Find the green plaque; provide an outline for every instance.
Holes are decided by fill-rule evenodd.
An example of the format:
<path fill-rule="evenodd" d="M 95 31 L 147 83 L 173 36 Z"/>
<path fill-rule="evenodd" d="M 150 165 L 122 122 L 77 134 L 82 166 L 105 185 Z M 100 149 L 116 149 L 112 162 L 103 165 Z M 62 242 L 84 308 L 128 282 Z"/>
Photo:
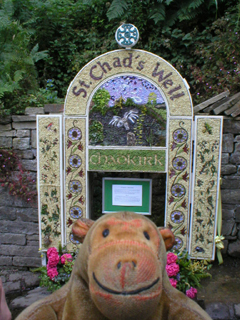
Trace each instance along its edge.
<path fill-rule="evenodd" d="M 129 172 L 127 171 L 136 172 L 166 172 L 165 167 L 166 150 L 137 150 L 115 149 L 89 149 L 89 170 L 92 171 L 122 171 Z"/>

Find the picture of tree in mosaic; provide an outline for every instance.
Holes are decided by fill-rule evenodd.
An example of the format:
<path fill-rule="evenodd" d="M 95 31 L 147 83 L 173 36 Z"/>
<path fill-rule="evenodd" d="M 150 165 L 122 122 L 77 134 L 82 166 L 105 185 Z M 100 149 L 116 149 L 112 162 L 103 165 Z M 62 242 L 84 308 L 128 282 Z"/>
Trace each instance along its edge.
<path fill-rule="evenodd" d="M 143 78 L 130 75 L 118 76 L 111 79 L 104 83 L 95 93 L 90 104 L 89 119 L 89 145 L 116 146 L 166 146 L 166 124 L 167 114 L 165 102 L 159 90 L 151 83 Z"/>

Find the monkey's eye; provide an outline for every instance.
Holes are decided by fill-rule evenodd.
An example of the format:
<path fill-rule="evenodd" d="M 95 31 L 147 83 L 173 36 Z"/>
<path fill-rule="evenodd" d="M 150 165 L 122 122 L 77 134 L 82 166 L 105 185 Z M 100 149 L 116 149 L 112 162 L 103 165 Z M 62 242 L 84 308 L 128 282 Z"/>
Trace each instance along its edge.
<path fill-rule="evenodd" d="M 143 232 L 146 239 L 149 240 L 150 240 L 150 237 L 147 231 L 145 231 Z"/>
<path fill-rule="evenodd" d="M 103 237 L 107 237 L 109 234 L 109 229 L 105 229 L 102 233 Z"/>

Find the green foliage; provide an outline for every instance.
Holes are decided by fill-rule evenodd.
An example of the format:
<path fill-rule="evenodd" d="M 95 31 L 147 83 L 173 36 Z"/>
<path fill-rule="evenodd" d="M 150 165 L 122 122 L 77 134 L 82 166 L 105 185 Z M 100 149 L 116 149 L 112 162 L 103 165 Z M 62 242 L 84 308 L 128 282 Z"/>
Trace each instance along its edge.
<path fill-rule="evenodd" d="M 103 134 L 103 126 L 101 122 L 96 120 L 92 120 L 89 127 L 89 139 L 91 144 L 95 144 L 103 142 L 104 137 Z"/>
<path fill-rule="evenodd" d="M 9 0 L 4 0 L 0 8 L 0 44 L 1 48 L 0 57 L 0 105 L 2 110 L 4 109 L 8 115 L 12 112 L 16 113 L 20 111 L 13 105 L 18 103 L 17 102 L 18 97 L 22 95 L 26 92 L 30 93 L 37 89 L 38 85 L 37 80 L 37 72 L 35 66 L 36 62 L 47 57 L 46 51 L 38 51 L 39 47 L 37 43 L 33 46 L 29 43 L 33 34 L 33 30 L 25 28 L 19 21 L 14 19 L 14 8 L 13 1 Z"/>
<path fill-rule="evenodd" d="M 208 270 L 213 266 L 204 260 L 191 260 L 189 257 L 187 252 L 183 252 L 178 254 L 178 259 L 176 263 L 179 265 L 180 269 L 180 278 L 178 281 L 177 285 L 177 289 L 185 293 L 191 287 L 198 288 L 202 285 L 200 285 L 200 281 L 203 279 L 211 276 L 208 272 Z"/>
<path fill-rule="evenodd" d="M 109 92 L 105 89 L 103 88 L 102 90 L 101 88 L 97 90 L 92 99 L 92 100 L 94 104 L 91 109 L 91 112 L 96 112 L 98 111 L 104 116 L 109 109 L 108 105 L 109 99 L 110 101 L 110 96 Z"/>

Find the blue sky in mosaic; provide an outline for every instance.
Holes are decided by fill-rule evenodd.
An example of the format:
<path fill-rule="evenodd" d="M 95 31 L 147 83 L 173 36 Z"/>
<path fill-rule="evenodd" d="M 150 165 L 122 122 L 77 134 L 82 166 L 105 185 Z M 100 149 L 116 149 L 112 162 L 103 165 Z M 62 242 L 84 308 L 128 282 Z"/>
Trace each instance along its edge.
<path fill-rule="evenodd" d="M 109 102 L 109 106 L 114 106 L 115 101 L 122 97 L 125 101 L 128 98 L 132 98 L 135 103 L 140 104 L 146 104 L 153 96 L 157 103 L 163 103 L 164 101 L 162 96 L 158 89 L 154 85 L 148 81 L 142 78 L 134 76 L 118 76 L 104 83 L 101 87 L 109 91 L 111 98 Z"/>

